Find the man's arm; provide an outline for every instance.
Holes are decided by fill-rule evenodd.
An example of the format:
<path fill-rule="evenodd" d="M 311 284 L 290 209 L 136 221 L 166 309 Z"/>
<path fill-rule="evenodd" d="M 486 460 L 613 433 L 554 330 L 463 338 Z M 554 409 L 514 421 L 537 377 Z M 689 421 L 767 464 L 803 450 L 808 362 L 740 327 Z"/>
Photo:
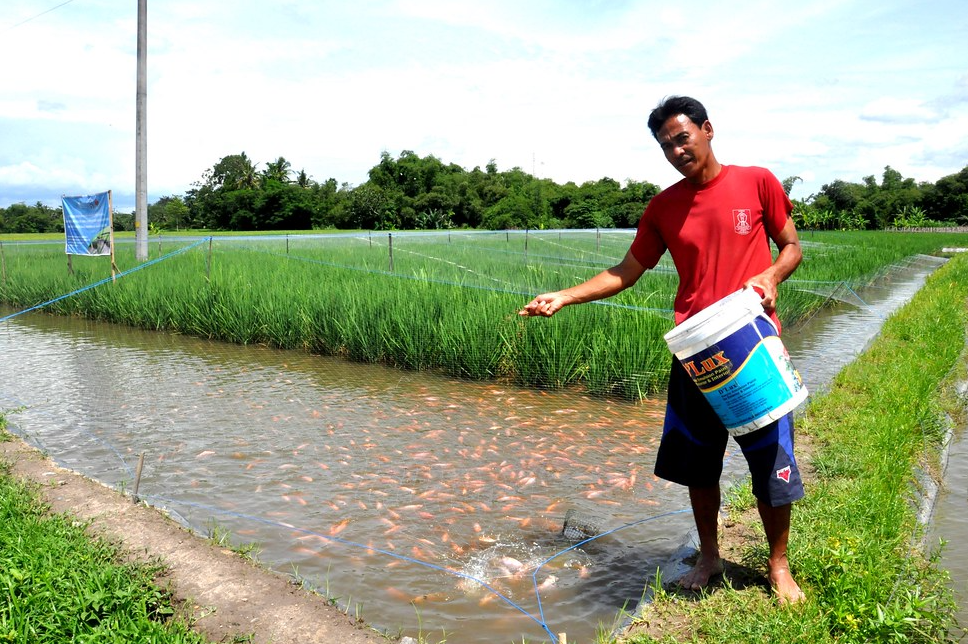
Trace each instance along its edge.
<path fill-rule="evenodd" d="M 559 291 L 538 295 L 518 313 L 523 316 L 543 316 L 550 317 L 566 305 L 582 303 L 601 299 L 612 296 L 633 285 L 639 279 L 646 269 L 632 254 L 630 249 L 619 264 L 600 273 L 582 284 Z"/>
<path fill-rule="evenodd" d="M 775 311 L 778 285 L 789 277 L 799 265 L 802 259 L 802 252 L 797 232 L 792 218 L 788 218 L 784 227 L 773 239 L 779 250 L 778 255 L 772 266 L 760 274 L 747 280 L 745 287 L 756 287 L 763 292 L 762 305 L 767 312 Z"/>

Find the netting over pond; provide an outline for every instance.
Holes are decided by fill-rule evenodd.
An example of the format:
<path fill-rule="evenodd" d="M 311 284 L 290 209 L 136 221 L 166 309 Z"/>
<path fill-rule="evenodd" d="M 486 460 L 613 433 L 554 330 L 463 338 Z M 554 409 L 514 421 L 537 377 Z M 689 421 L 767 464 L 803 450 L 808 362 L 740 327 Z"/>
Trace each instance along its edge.
<path fill-rule="evenodd" d="M 75 261 L 76 275 L 55 283 L 59 290 L 37 283 L 15 287 L 29 305 L 1 316 L 0 344 L 17 366 L 0 377 L 0 401 L 15 429 L 69 467 L 122 489 L 131 489 L 138 454 L 147 456 L 139 495 L 203 534 L 226 536 L 234 545 L 259 544 L 259 559 L 325 593 L 379 627 L 438 640 L 478 641 L 553 640 L 565 630 L 573 641 L 589 641 L 599 623 L 610 624 L 620 609 L 634 605 L 656 568 L 669 562 L 691 525 L 684 493 L 651 475 L 664 404 L 644 374 L 664 371 L 665 346 L 634 349 L 651 341 L 646 329 L 668 330 L 675 275 L 668 265 L 614 303 L 570 308 L 552 320 L 519 318 L 515 312 L 535 293 L 571 285 L 618 261 L 631 239 L 631 232 L 566 232 L 409 235 L 395 234 L 274 238 L 164 239 L 153 264 L 129 267 L 116 281 L 94 279 L 95 269 Z M 818 280 L 790 285 L 824 302 L 857 285 Z M 157 333 L 82 318 L 20 313 L 50 300 L 43 308 L 179 332 Z M 30 247 L 30 263 L 48 262 L 52 273 L 66 273 L 61 248 Z M 635 356 L 658 356 L 650 367 L 609 365 L 624 348 Z M 7 298 L 24 259 L 6 246 Z M 834 251 L 817 244 L 805 250 L 830 257 Z"/>

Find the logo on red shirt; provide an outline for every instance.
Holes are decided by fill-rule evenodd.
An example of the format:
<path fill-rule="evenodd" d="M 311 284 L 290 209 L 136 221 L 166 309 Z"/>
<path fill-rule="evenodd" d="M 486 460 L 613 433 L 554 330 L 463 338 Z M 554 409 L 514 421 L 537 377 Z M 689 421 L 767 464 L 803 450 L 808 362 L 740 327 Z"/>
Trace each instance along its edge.
<path fill-rule="evenodd" d="M 732 211 L 734 222 L 734 229 L 737 234 L 744 235 L 748 235 L 752 230 L 752 213 L 750 209 L 735 209 Z"/>
<path fill-rule="evenodd" d="M 787 483 L 790 483 L 791 469 L 789 465 L 785 467 L 776 471 L 777 478 L 782 480 Z"/>

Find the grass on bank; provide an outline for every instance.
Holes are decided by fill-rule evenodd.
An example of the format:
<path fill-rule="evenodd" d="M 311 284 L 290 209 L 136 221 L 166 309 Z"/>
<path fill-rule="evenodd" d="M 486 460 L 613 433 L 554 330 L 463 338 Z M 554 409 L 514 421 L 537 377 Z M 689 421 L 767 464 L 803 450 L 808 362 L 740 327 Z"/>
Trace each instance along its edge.
<path fill-rule="evenodd" d="M 591 394 L 641 400 L 664 387 L 670 355 L 661 336 L 672 327 L 671 307 L 676 287 L 676 274 L 668 258 L 644 275 L 637 285 L 602 304 L 569 308 L 551 319 L 524 319 L 515 314 L 534 294 L 573 285 L 618 262 L 633 237 L 631 231 L 457 231 L 435 235 L 403 234 L 361 234 L 199 238 L 188 251 L 147 266 L 112 283 L 104 258 L 73 258 L 73 274 L 68 274 L 62 243 L 22 243 L 0 246 L 0 301 L 22 310 L 54 299 L 43 311 L 239 343 L 294 349 L 414 370 L 434 370 L 460 378 L 504 381 L 537 388 L 580 387 Z M 786 324 L 805 317 L 839 296 L 857 303 L 852 291 L 918 253 L 933 253 L 945 245 L 968 243 L 968 234 L 842 233 L 804 233 L 804 261 L 793 279 L 781 286 L 781 315 Z M 136 268 L 131 243 L 117 244 L 117 263 L 121 270 Z M 190 244 L 179 238 L 164 241 L 165 253 Z M 157 259 L 162 241 L 148 247 Z M 86 286 L 108 279 L 96 289 Z"/>
<path fill-rule="evenodd" d="M 174 612 L 170 596 L 152 583 L 161 569 L 155 566 L 122 562 L 117 548 L 103 541 L 88 537 L 82 527 L 65 515 L 50 515 L 31 488 L 11 477 L 9 464 L 0 463 L 0 643 L 60 644 L 67 642 L 98 644 L 129 644 L 133 642 L 150 642 L 154 644 L 204 644 L 206 640 L 172 617 Z M 0 441 L 6 435 L 0 417 Z"/>
<path fill-rule="evenodd" d="M 788 643 L 948 642 L 954 607 L 952 593 L 945 585 L 947 574 L 935 565 L 935 554 L 922 552 L 919 545 L 924 529 L 917 521 L 919 494 L 916 471 L 935 469 L 945 431 L 944 410 L 963 404 L 955 401 L 951 381 L 964 375 L 968 301 L 968 256 L 958 256 L 936 272 L 909 304 L 887 320 L 875 343 L 836 377 L 828 393 L 812 401 L 797 430 L 811 443 L 811 458 L 800 460 L 807 479 L 807 497 L 795 505 L 790 548 L 792 570 L 809 598 L 801 606 L 781 608 L 761 588 L 717 589 L 697 601 L 660 590 L 653 605 L 642 613 L 637 633 L 624 641 L 628 644 L 693 642 L 724 643 L 781 641 Z M 745 548 L 742 563 L 765 573 L 766 545 L 754 512 L 748 512 L 740 521 L 757 532 L 757 538 Z"/>

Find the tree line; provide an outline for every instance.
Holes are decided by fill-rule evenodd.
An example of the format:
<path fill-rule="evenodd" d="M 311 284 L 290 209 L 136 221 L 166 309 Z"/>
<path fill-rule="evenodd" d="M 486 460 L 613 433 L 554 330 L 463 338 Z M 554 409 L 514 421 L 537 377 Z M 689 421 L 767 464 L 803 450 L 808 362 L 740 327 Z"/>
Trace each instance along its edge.
<path fill-rule="evenodd" d="M 340 229 L 387 230 L 471 228 L 485 229 L 634 228 L 647 203 L 660 189 L 654 183 L 626 180 L 624 184 L 607 177 L 577 185 L 572 182 L 560 185 L 549 179 L 537 178 L 518 167 L 500 172 L 494 160 L 470 171 L 431 155 L 422 157 L 409 150 L 394 158 L 385 151 L 364 182 L 356 187 L 332 178 L 318 183 L 303 170 L 295 171 L 283 156 L 264 164 L 262 170 L 244 152 L 225 156 L 203 174 L 185 195 L 164 196 L 148 207 L 149 228 L 154 232 L 196 229 L 219 231 L 250 231 Z M 794 201 L 794 218 L 799 228 L 849 230 L 968 225 L 968 167 L 934 182 L 916 182 L 887 166 L 879 182 L 873 174 L 857 184 L 836 179 L 808 198 Z M 21 203 L 0 210 L 0 233 L 63 232 L 62 210 L 37 203 L 31 207 Z M 134 230 L 134 213 L 115 213 L 115 230 Z M 789 195 L 800 178 L 793 176 L 781 181 Z"/>

